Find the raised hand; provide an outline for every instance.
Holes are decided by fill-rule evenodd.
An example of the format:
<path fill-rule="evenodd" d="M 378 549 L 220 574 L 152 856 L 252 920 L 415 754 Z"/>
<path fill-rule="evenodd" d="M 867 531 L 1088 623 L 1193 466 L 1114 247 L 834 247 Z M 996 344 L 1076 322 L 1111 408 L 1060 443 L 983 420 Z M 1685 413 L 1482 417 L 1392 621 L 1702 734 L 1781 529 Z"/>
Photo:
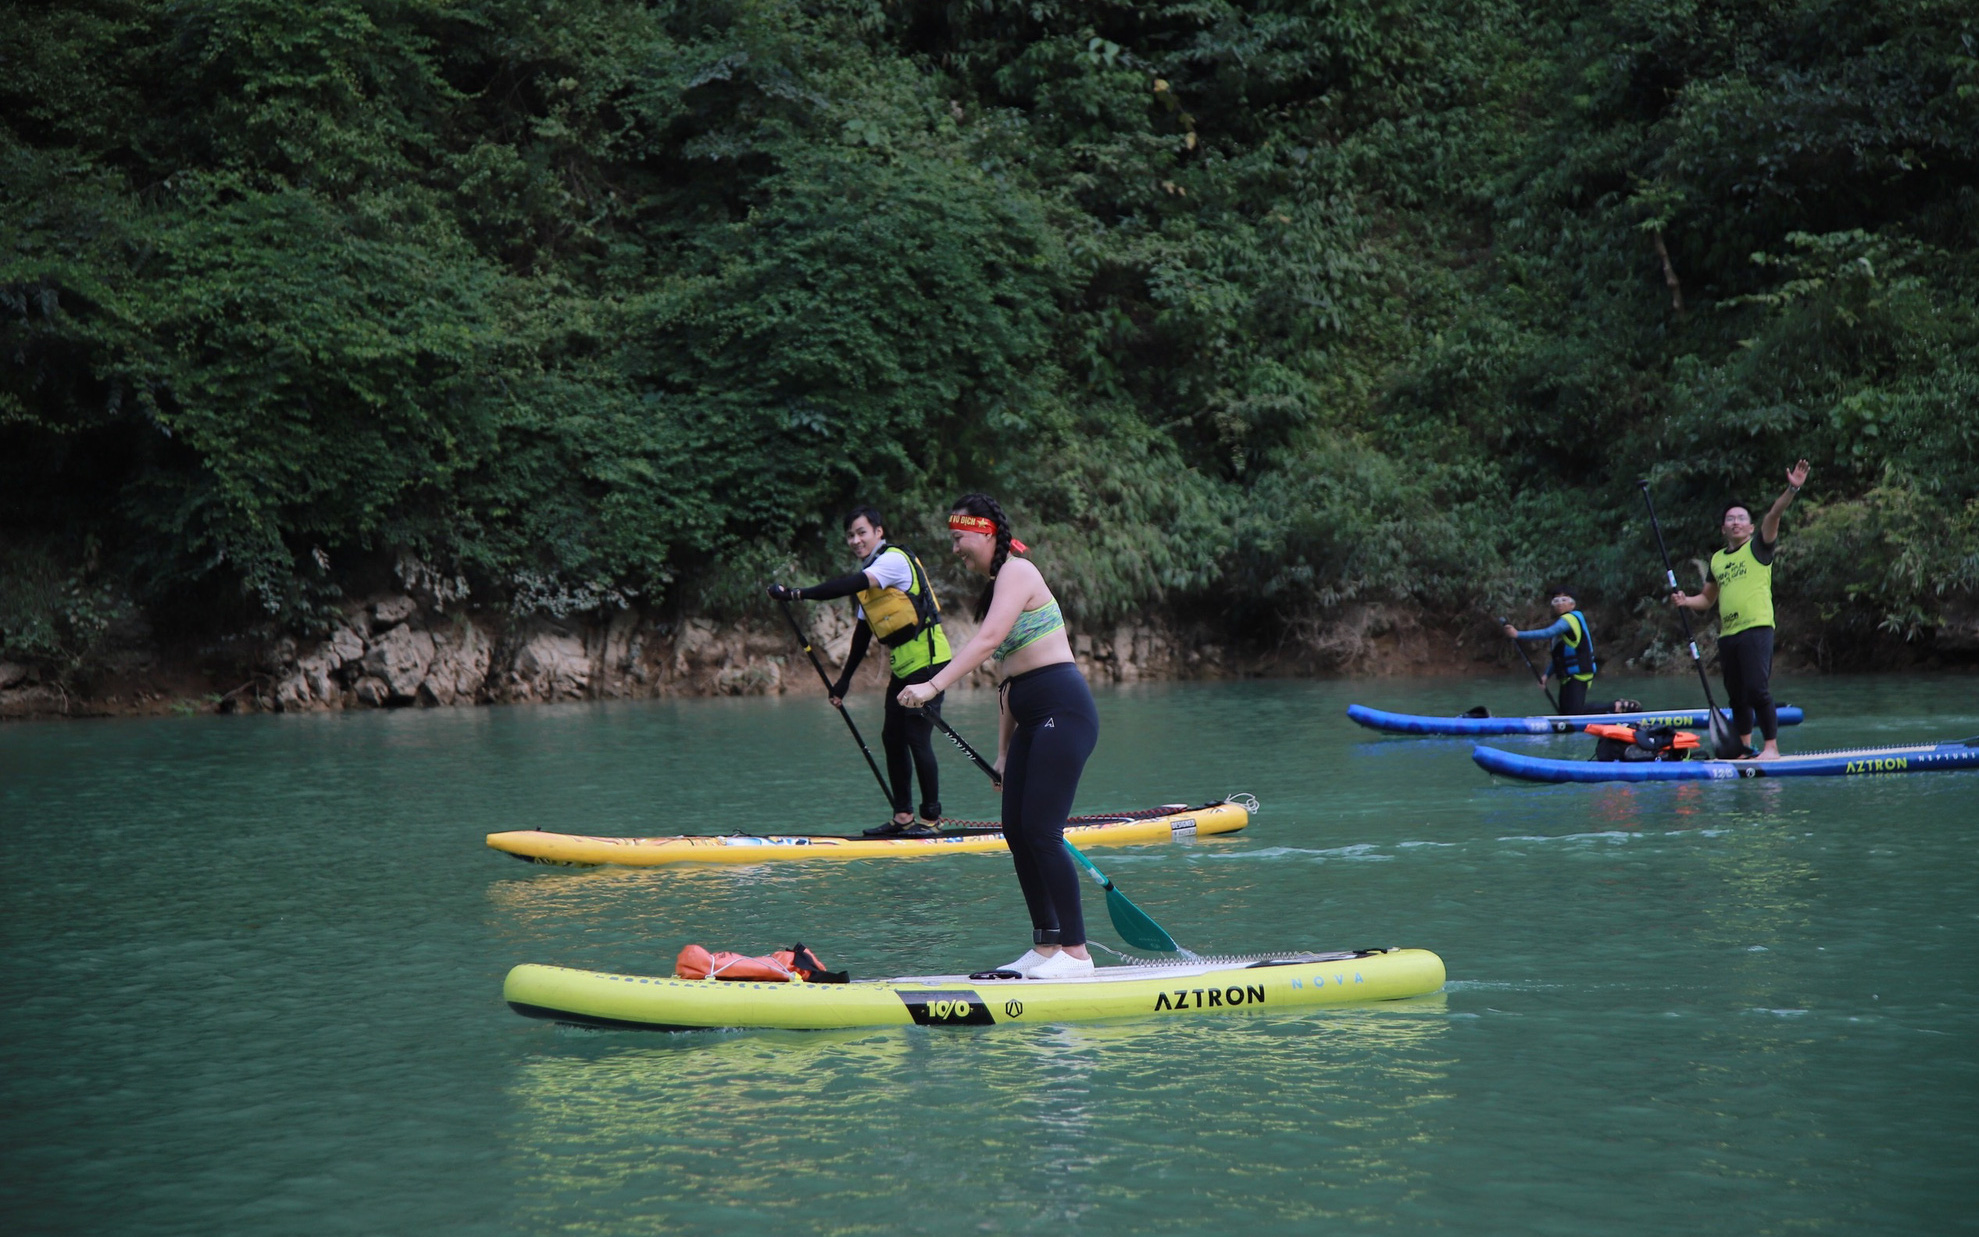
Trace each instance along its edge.
<path fill-rule="evenodd" d="M 1803 458 L 1798 460 L 1796 464 L 1787 471 L 1787 479 L 1790 486 L 1798 491 L 1805 483 L 1810 471 L 1810 464 L 1808 460 Z"/>

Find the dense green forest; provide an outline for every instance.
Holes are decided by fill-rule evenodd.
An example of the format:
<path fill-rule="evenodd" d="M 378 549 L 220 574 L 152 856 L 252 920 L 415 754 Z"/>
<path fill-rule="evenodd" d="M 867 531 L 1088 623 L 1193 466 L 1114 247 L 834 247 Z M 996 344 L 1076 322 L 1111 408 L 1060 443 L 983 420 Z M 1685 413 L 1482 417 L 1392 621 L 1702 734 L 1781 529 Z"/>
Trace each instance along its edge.
<path fill-rule="evenodd" d="M 1815 475 L 1790 519 L 1780 586 L 1808 638 L 1840 654 L 1931 636 L 1979 588 L 1979 17 L 1969 0 L 1062 0 L 935 2 L 656 0 L 11 0 L 0 80 L 0 615 L 7 655 L 76 667 L 119 621 L 306 631 L 349 593 L 390 575 L 521 613 L 638 603 L 678 613 L 737 614 L 763 579 L 834 562 L 840 511 L 873 500 L 926 548 L 953 493 L 980 487 L 1003 497 L 1065 600 L 1089 623 L 1154 608 L 1254 641 L 1283 640 L 1360 601 L 1461 621 L 1565 578 L 1591 603 L 1668 625 L 1635 478 L 1652 477 L 1678 558 L 1709 551 L 1724 500 L 1769 501 L 1799 454 Z"/>

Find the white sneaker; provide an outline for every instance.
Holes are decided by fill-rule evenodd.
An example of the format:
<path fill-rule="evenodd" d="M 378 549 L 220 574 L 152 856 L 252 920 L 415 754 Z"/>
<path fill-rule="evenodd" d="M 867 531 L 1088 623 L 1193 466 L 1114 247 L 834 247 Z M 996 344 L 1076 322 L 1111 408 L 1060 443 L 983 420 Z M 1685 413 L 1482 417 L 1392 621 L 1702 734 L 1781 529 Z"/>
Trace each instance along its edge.
<path fill-rule="evenodd" d="M 1063 979 L 1090 976 L 1096 967 L 1090 958 L 1080 959 L 1062 951 L 1040 961 L 1025 971 L 1026 977 L 1032 979 Z"/>
<path fill-rule="evenodd" d="M 1007 971 L 1014 971 L 1020 974 L 1026 974 L 1029 968 L 1035 966 L 1046 959 L 1033 948 L 1014 961 L 997 969 Z"/>

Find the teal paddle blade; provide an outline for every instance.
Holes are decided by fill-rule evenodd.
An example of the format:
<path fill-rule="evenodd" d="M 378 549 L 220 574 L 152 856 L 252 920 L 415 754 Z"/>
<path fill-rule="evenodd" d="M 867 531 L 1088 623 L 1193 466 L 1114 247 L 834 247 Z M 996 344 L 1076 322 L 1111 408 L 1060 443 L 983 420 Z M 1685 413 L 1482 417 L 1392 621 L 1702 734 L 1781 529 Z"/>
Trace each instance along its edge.
<path fill-rule="evenodd" d="M 1127 943 L 1141 949 L 1158 952 L 1177 952 L 1179 947 L 1165 930 L 1116 889 L 1108 888 L 1106 898 L 1107 909 L 1115 929 Z"/>
<path fill-rule="evenodd" d="M 1179 946 L 1167 932 L 1114 886 L 1112 881 L 1075 847 L 1066 842 L 1067 851 L 1105 891 L 1107 910 L 1114 927 L 1124 941 L 1137 948 L 1155 952 L 1179 952 Z"/>

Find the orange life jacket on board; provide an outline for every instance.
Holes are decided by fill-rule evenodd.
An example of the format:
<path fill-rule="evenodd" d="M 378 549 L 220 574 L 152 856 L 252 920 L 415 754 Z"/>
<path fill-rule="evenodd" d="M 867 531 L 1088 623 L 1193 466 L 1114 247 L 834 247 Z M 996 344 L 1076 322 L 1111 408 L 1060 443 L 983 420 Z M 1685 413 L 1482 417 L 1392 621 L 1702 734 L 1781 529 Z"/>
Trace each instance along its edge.
<path fill-rule="evenodd" d="M 759 982 L 787 982 L 842 983 L 848 981 L 844 972 L 829 972 L 815 955 L 800 942 L 789 949 L 776 951 L 769 955 L 752 957 L 729 951 L 711 952 L 697 944 L 689 944 L 681 950 L 676 960 L 675 977 L 692 980 L 713 979 Z"/>

